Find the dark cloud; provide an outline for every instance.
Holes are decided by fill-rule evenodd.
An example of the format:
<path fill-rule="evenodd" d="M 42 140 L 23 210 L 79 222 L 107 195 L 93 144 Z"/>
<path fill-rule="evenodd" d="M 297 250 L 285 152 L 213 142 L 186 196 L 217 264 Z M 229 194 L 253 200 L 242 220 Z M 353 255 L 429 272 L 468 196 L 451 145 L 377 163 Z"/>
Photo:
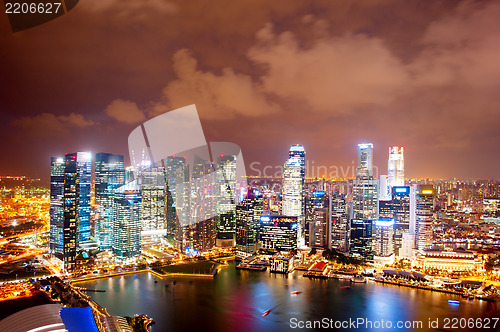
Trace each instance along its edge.
<path fill-rule="evenodd" d="M 13 172 L 20 163 L 44 164 L 56 149 L 74 150 L 91 145 L 89 149 L 127 154 L 127 135 L 136 124 L 171 109 L 195 103 L 198 108 L 208 140 L 233 141 L 243 147 L 247 159 L 275 165 L 283 164 L 289 144 L 303 143 L 308 151 L 308 158 L 322 164 L 352 165 L 357 142 L 368 141 L 375 143 L 375 161 L 381 170 L 385 169 L 388 145 L 406 146 L 407 174 L 413 177 L 500 177 L 497 166 L 500 157 L 490 152 L 498 150 L 500 140 L 498 111 L 500 80 L 500 5 L 494 1 L 342 1 L 174 1 L 90 0 L 82 2 L 67 15 L 37 28 L 12 35 L 4 18 L 0 18 L 1 59 L 0 74 L 4 79 L 0 106 L 7 121 L 1 124 L 0 139 L 16 136 L 16 148 L 6 147 L 2 173 Z M 36 162 L 19 155 L 19 150 L 30 151 L 34 134 L 42 140 Z"/>

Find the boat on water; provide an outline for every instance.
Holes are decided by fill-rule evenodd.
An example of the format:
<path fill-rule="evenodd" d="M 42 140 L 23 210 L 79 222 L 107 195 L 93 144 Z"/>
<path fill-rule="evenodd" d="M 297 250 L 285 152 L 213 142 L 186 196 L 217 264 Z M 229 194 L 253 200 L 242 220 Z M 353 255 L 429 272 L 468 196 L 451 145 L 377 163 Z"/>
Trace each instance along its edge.
<path fill-rule="evenodd" d="M 342 286 L 339 288 L 344 289 L 350 289 L 353 287 L 349 286 Z"/>
<path fill-rule="evenodd" d="M 456 300 L 448 300 L 448 302 L 449 304 L 458 305 L 460 304 L 460 301 Z"/>
<path fill-rule="evenodd" d="M 237 269 L 249 270 L 258 271 L 265 271 L 267 268 L 267 266 L 261 265 L 251 264 L 241 263 L 236 266 Z"/>
<path fill-rule="evenodd" d="M 292 295 L 296 295 L 302 293 L 301 291 L 293 291 L 289 293 Z"/>
<path fill-rule="evenodd" d="M 365 283 L 367 282 L 367 278 L 361 275 L 357 275 L 351 278 L 351 282 L 356 283 Z"/>
<path fill-rule="evenodd" d="M 262 317 L 264 317 L 268 315 L 271 311 L 271 309 L 267 310 L 262 314 Z"/>

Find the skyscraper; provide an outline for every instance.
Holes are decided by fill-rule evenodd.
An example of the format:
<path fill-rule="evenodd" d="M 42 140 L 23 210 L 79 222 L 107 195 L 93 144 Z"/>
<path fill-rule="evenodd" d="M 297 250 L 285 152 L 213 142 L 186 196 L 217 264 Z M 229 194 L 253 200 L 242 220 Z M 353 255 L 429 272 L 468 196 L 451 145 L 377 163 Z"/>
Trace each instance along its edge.
<path fill-rule="evenodd" d="M 189 225 L 184 228 L 183 237 L 182 250 L 190 254 L 195 254 L 212 248 L 216 243 L 216 232 L 217 220 L 216 216 L 217 206 L 216 172 L 214 163 L 201 157 L 196 156 L 194 160 L 190 188 L 191 192 L 190 199 L 190 210 Z"/>
<path fill-rule="evenodd" d="M 394 252 L 399 255 L 399 251 L 402 246 L 402 242 L 403 234 L 410 231 L 410 186 L 404 186 L 400 187 L 396 186 L 392 188 L 392 203 L 394 214 Z"/>
<path fill-rule="evenodd" d="M 143 168 L 140 172 L 139 175 L 142 197 L 141 211 L 142 229 L 141 236 L 154 240 L 159 240 L 162 236 L 166 234 L 165 199 L 165 176 L 163 168 L 160 166 L 151 165 Z"/>
<path fill-rule="evenodd" d="M 358 145 L 358 165 L 356 171 L 356 177 L 369 176 L 373 176 L 373 143 L 363 143 Z"/>
<path fill-rule="evenodd" d="M 297 157 L 299 158 L 299 162 L 301 169 L 301 173 L 302 183 L 304 186 L 305 180 L 305 154 L 306 154 L 305 150 L 303 146 L 298 144 L 297 144 L 290 146 L 289 154 L 289 158 Z"/>
<path fill-rule="evenodd" d="M 100 250 L 111 250 L 113 245 L 113 234 L 115 214 L 114 203 L 116 190 L 125 184 L 124 156 L 107 153 L 97 153 L 95 159 L 95 209 L 96 209 L 94 230 L 95 238 L 99 246 Z"/>
<path fill-rule="evenodd" d="M 90 210 L 91 164 L 92 159 L 90 152 L 79 152 L 77 153 L 66 154 L 64 158 L 51 158 L 51 206 L 50 210 L 51 230 L 51 238 L 50 247 L 51 253 L 55 254 L 63 259 L 64 266 L 66 270 L 70 270 L 74 268 L 77 249 L 80 244 L 90 240 Z"/>
<path fill-rule="evenodd" d="M 298 223 L 298 230 L 297 228 L 298 240 L 303 245 L 304 221 L 303 191 L 302 169 L 300 156 L 293 156 L 287 160 L 284 166 L 283 179 L 282 206 L 282 215 L 292 217 L 297 217 Z"/>
<path fill-rule="evenodd" d="M 236 155 L 220 155 L 217 159 L 216 167 L 217 207 L 217 246 L 226 247 L 230 247 L 234 246 L 236 227 L 235 221 L 236 193 Z"/>
<path fill-rule="evenodd" d="M 395 146 L 389 148 L 388 171 L 388 183 L 389 187 L 401 186 L 405 186 L 404 163 L 404 148 L 402 147 Z"/>
<path fill-rule="evenodd" d="M 331 222 L 331 248 L 344 253 L 348 253 L 349 249 L 350 224 L 347 200 L 345 195 L 338 192 L 339 191 L 333 191 L 330 198 Z"/>
<path fill-rule="evenodd" d="M 140 187 L 136 181 L 133 181 L 114 190 L 113 200 L 114 220 L 112 220 L 113 231 L 112 244 L 113 252 L 118 262 L 125 263 L 133 263 L 140 256 L 141 244 L 141 198 Z"/>
<path fill-rule="evenodd" d="M 432 185 L 419 185 L 417 189 L 416 196 L 416 248 L 419 250 L 426 249 L 430 249 L 432 246 L 432 226 L 434 219 L 433 215 L 433 211 L 434 189 Z"/>
<path fill-rule="evenodd" d="M 379 176 L 378 185 L 378 192 L 379 200 L 391 200 L 391 190 L 388 181 L 388 176 L 386 175 L 381 175 Z"/>
<path fill-rule="evenodd" d="M 92 156 L 90 152 L 76 152 L 77 172 L 78 181 L 77 198 L 77 222 L 78 234 L 77 245 L 91 240 L 91 236 L 90 226 L 91 214 L 90 208 L 91 196 Z"/>
<path fill-rule="evenodd" d="M 378 192 L 377 193 L 378 186 L 378 181 L 373 179 L 373 170 L 372 159 L 373 145 L 370 143 L 358 144 L 358 166 L 356 170 L 356 178 L 353 182 L 353 219 L 366 220 L 373 220 L 377 218 Z"/>
<path fill-rule="evenodd" d="M 178 156 L 168 156 L 166 162 L 165 167 L 166 179 L 167 183 L 166 212 L 167 235 L 174 238 L 174 247 L 180 248 L 181 246 L 183 233 L 182 229 L 182 225 L 186 225 L 189 215 L 189 197 L 190 193 L 189 174 L 189 168 L 186 162 L 186 158 Z"/>
<path fill-rule="evenodd" d="M 262 248 L 267 249 L 272 249 L 278 251 L 289 251 L 297 249 L 297 231 L 298 227 L 297 222 L 297 217 L 283 216 L 263 216 L 260 217 L 260 240 Z"/>
<path fill-rule="evenodd" d="M 394 253 L 394 220 L 383 220 L 379 219 L 374 222 L 373 229 L 373 247 L 374 255 L 380 257 L 391 257 Z"/>
<path fill-rule="evenodd" d="M 51 157 L 51 175 L 50 198 L 50 253 L 63 256 L 63 235 L 64 213 L 64 188 L 65 166 L 64 158 Z"/>
<path fill-rule="evenodd" d="M 372 231 L 373 220 L 368 220 L 352 219 L 350 227 L 350 245 L 349 249 L 350 255 L 361 260 L 368 261 L 373 261 L 372 238 Z"/>
<path fill-rule="evenodd" d="M 77 159 L 77 153 L 66 154 L 65 159 L 64 188 L 64 208 L 63 231 L 63 261 L 65 270 L 72 270 L 75 266 L 75 262 L 77 249 L 78 235 L 78 225 L 77 221 L 78 215 L 78 195 L 79 185 Z"/>
<path fill-rule="evenodd" d="M 236 207 L 236 250 L 242 255 L 247 255 L 256 252 L 259 248 L 259 240 L 260 218 L 263 212 L 263 197 L 254 190 L 249 190 L 247 195 Z"/>
<path fill-rule="evenodd" d="M 306 196 L 306 210 L 305 235 L 305 243 L 310 247 L 325 247 L 329 246 L 327 237 L 329 236 L 328 213 L 329 204 L 328 203 L 328 198 L 325 191 L 317 190 Z"/>

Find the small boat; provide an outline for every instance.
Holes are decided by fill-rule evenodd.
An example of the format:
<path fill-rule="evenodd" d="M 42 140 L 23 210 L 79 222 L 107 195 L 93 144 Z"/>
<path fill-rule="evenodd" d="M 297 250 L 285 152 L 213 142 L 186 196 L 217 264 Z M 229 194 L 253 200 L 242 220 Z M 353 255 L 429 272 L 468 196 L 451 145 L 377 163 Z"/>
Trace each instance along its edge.
<path fill-rule="evenodd" d="M 339 288 L 344 289 L 350 289 L 353 287 L 349 286 L 342 286 Z"/>
<path fill-rule="evenodd" d="M 289 293 L 292 295 L 296 295 L 302 293 L 301 291 L 293 291 Z"/>
<path fill-rule="evenodd" d="M 268 315 L 271 311 L 271 309 L 267 310 L 262 314 L 262 317 L 264 317 Z"/>
<path fill-rule="evenodd" d="M 456 305 L 460 304 L 460 301 L 456 300 L 448 300 L 448 303 L 451 304 Z"/>

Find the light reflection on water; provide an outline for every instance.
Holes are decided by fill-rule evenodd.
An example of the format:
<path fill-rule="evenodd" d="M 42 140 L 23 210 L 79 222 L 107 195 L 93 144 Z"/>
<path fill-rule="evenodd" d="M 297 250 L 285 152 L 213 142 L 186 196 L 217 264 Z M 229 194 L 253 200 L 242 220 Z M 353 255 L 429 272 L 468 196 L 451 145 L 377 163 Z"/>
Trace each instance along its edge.
<path fill-rule="evenodd" d="M 124 316 L 145 313 L 156 321 L 150 331 L 234 331 L 238 332 L 255 331 L 289 331 L 290 318 L 294 317 L 300 320 L 320 320 L 325 317 L 336 320 L 345 320 L 363 318 L 374 321 L 422 320 L 426 325 L 429 319 L 460 317 L 498 317 L 499 313 L 496 305 L 475 300 L 471 302 L 452 295 L 394 286 L 386 286 L 374 283 L 352 285 L 352 289 L 341 289 L 340 286 L 352 284 L 339 280 L 312 280 L 301 277 L 302 272 L 295 272 L 289 275 L 271 274 L 267 271 L 263 272 L 237 270 L 232 266 L 223 270 L 213 279 L 189 279 L 177 278 L 174 286 L 172 279 L 161 280 L 150 274 L 138 274 L 79 284 L 84 287 L 107 290 L 103 293 L 88 293 L 92 298 L 107 309 L 110 314 Z M 460 306 L 450 306 L 447 299 L 456 299 L 461 301 Z M 270 309 L 270 314 L 262 318 L 262 313 Z M 303 293 L 296 295 L 289 294 L 297 290 Z"/>

